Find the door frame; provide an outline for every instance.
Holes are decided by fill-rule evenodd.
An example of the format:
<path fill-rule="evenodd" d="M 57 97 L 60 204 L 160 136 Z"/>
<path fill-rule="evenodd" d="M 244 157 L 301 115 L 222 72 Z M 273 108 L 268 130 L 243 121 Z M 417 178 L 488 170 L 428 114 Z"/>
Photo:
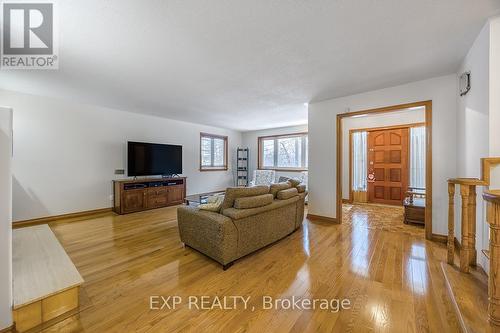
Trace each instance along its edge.
<path fill-rule="evenodd" d="M 352 188 L 353 178 L 353 141 L 352 139 L 353 133 L 366 131 L 366 132 L 383 130 L 396 129 L 419 127 L 425 126 L 425 122 L 419 122 L 417 123 L 413 123 L 397 125 L 377 127 L 363 128 L 357 128 L 349 130 L 349 199 L 349 203 L 353 203 L 353 192 Z M 410 155 L 410 149 L 409 152 Z"/>
<path fill-rule="evenodd" d="M 337 114 L 336 119 L 336 150 L 337 154 L 336 163 L 336 217 L 337 223 L 342 223 L 342 175 L 343 137 L 342 119 L 350 117 L 371 114 L 394 112 L 410 108 L 425 107 L 426 146 L 426 199 L 425 222 L 425 235 L 428 240 L 432 240 L 432 100 L 402 104 L 378 108 Z"/>

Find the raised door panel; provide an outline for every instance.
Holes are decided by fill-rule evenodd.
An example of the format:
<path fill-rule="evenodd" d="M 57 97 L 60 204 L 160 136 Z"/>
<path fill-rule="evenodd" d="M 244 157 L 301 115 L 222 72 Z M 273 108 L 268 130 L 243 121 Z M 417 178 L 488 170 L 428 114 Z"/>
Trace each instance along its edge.
<path fill-rule="evenodd" d="M 168 201 L 168 193 L 166 188 L 164 187 L 152 187 L 154 188 L 149 188 L 147 192 L 147 207 L 150 208 L 154 208 L 163 207 L 167 205 Z"/>
<path fill-rule="evenodd" d="M 402 139 L 402 137 L 400 133 L 396 133 L 392 132 L 390 134 L 390 145 L 401 145 Z"/>
<path fill-rule="evenodd" d="M 384 181 L 385 179 L 385 169 L 383 168 L 375 168 L 374 171 L 375 179 L 378 181 Z"/>
<path fill-rule="evenodd" d="M 390 200 L 399 200 L 397 201 L 403 200 L 402 194 L 401 187 L 390 187 Z"/>
<path fill-rule="evenodd" d="M 168 203 L 169 205 L 174 204 L 180 204 L 184 202 L 184 190 L 183 186 L 179 185 L 180 186 L 172 186 L 168 187 Z"/>
<path fill-rule="evenodd" d="M 390 171 L 390 181 L 393 182 L 401 182 L 401 169 L 399 168 L 391 168 Z"/>
<path fill-rule="evenodd" d="M 374 134 L 373 142 L 374 146 L 384 146 L 385 144 L 385 133 L 383 132 L 378 132 Z"/>
<path fill-rule="evenodd" d="M 389 163 L 401 163 L 402 159 L 401 153 L 403 152 L 400 150 L 391 150 L 389 154 Z"/>
<path fill-rule="evenodd" d="M 123 192 L 123 196 L 122 200 L 123 206 L 123 211 L 126 213 L 138 211 L 145 209 L 145 191 L 142 189 L 138 189 L 136 190 L 127 190 Z"/>
<path fill-rule="evenodd" d="M 378 199 L 384 199 L 385 197 L 385 187 L 383 186 L 375 186 L 374 189 L 374 197 Z"/>
<path fill-rule="evenodd" d="M 382 151 L 374 151 L 374 162 L 377 163 L 384 163 L 385 161 L 385 151 L 381 150 Z"/>

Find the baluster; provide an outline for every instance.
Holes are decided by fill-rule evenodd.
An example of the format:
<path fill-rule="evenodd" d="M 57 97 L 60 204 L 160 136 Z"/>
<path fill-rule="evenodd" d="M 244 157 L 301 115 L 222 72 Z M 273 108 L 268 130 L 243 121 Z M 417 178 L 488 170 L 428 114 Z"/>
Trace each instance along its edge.
<path fill-rule="evenodd" d="M 448 183 L 449 204 L 448 217 L 448 234 L 447 251 L 448 249 L 447 256 L 447 262 L 452 265 L 454 262 L 454 234 L 455 230 L 454 225 L 454 203 L 455 187 L 455 183 Z"/>
<path fill-rule="evenodd" d="M 469 186 L 461 184 L 460 187 L 462 202 L 461 230 L 461 238 L 460 261 L 460 270 L 465 273 L 469 273 L 470 253 L 470 242 L 469 238 L 470 232 L 469 209 Z"/>

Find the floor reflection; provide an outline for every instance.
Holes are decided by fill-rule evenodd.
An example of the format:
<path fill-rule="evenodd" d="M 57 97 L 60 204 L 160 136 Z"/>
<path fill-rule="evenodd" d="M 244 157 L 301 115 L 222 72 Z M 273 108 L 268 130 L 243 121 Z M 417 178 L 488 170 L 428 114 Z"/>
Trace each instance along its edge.
<path fill-rule="evenodd" d="M 422 244 L 412 244 L 411 249 L 410 255 L 408 259 L 407 266 L 407 271 L 412 273 L 407 275 L 408 279 L 407 280 L 408 285 L 412 287 L 413 292 L 418 294 L 423 295 L 427 292 L 427 278 L 428 274 L 427 270 L 426 253 L 426 247 Z"/>
<path fill-rule="evenodd" d="M 368 276 L 369 262 L 369 255 L 368 251 L 369 243 L 368 231 L 365 226 L 360 225 L 356 223 L 357 224 L 353 224 L 352 232 L 351 236 L 352 240 L 352 251 L 353 255 L 352 259 L 351 268 L 353 272 L 359 275 L 366 277 Z"/>
<path fill-rule="evenodd" d="M 302 229 L 303 227 L 302 247 L 304 251 L 308 258 L 310 255 L 310 249 L 309 230 L 309 225 L 306 223 L 304 223 Z"/>

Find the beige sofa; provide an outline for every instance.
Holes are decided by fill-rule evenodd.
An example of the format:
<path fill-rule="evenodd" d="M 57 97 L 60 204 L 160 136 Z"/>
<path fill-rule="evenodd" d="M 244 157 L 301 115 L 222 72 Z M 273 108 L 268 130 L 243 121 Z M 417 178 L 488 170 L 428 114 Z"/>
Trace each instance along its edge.
<path fill-rule="evenodd" d="M 190 206 L 185 206 L 178 208 L 178 224 L 181 240 L 186 245 L 201 252 L 222 264 L 224 269 L 228 268 L 235 260 L 266 246 L 289 235 L 301 226 L 304 215 L 304 199 L 307 193 L 304 185 L 293 186 L 290 182 L 269 185 L 264 185 L 246 188 L 227 188 L 223 204 L 218 212 L 209 211 Z"/>

